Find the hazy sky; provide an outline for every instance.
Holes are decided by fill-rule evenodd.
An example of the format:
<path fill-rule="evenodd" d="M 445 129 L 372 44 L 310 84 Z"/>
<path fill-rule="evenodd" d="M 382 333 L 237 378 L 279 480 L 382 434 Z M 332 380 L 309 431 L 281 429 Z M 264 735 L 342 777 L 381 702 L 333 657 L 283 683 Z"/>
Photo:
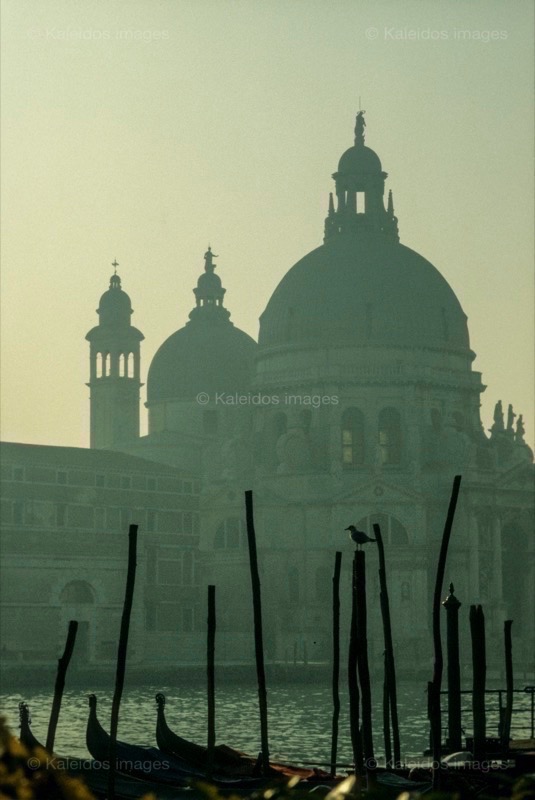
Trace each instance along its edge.
<path fill-rule="evenodd" d="M 106 1 L 3 0 L 3 83 L 2 438 L 14 441 L 82 446 L 89 442 L 88 346 L 84 334 L 97 323 L 97 301 L 107 287 L 114 257 L 134 308 L 133 323 L 143 331 L 142 364 L 144 380 L 152 356 L 164 339 L 186 322 L 207 243 L 213 244 L 233 323 L 257 338 L 258 318 L 279 281 L 294 262 L 321 243 L 328 198 L 339 155 L 353 143 L 354 118 L 361 96 L 367 119 L 366 141 L 380 156 L 393 192 L 402 242 L 428 258 L 452 285 L 468 317 L 475 369 L 484 373 L 483 420 L 488 429 L 497 399 L 524 415 L 529 443 L 533 442 L 533 41 L 532 0 L 421 0 L 328 0 L 180 0 Z"/>

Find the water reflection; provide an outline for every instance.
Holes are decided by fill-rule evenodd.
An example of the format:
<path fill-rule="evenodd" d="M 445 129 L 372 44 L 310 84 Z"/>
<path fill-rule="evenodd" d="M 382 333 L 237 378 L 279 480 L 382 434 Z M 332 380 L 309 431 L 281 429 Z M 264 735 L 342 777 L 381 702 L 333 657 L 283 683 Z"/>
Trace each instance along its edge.
<path fill-rule="evenodd" d="M 332 701 L 329 687 L 316 684 L 304 686 L 300 685 L 271 686 L 268 691 L 270 754 L 274 758 L 328 763 L 330 757 Z M 167 695 L 166 715 L 170 727 L 182 736 L 200 743 L 206 743 L 207 706 L 205 688 L 197 686 L 177 688 L 147 685 L 124 691 L 119 724 L 119 738 L 135 744 L 155 745 L 156 705 L 154 699 L 156 692 L 162 691 Z M 254 686 L 223 685 L 216 689 L 216 724 L 217 740 L 253 754 L 260 751 L 260 733 L 257 692 Z M 428 745 L 427 700 L 424 685 L 402 684 L 398 688 L 400 734 L 403 760 L 410 761 L 420 757 Z M 56 737 L 57 753 L 86 757 L 85 730 L 88 712 L 87 696 L 77 689 L 65 692 Z M 20 699 L 28 702 L 32 715 L 32 729 L 39 740 L 45 740 L 52 699 L 52 692 L 33 691 L 24 696 L 14 694 L 0 696 L 2 706 L 12 729 L 16 731 L 18 726 L 17 711 Z M 341 691 L 342 704 L 339 727 L 338 762 L 350 764 L 351 760 L 347 695 Z M 374 743 L 377 755 L 383 755 L 381 696 L 374 697 Z M 97 691 L 99 717 L 104 726 L 109 729 L 112 695 L 111 691 Z M 497 714 L 488 712 L 489 734 L 490 726 L 497 724 Z"/>

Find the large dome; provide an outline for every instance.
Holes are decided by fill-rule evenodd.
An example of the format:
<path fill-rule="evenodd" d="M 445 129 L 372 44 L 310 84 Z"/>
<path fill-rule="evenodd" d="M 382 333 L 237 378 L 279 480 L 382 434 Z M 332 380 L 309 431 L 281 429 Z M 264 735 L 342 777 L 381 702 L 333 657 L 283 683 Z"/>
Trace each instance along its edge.
<path fill-rule="evenodd" d="M 285 276 L 277 287 L 260 319 L 259 345 L 261 349 L 285 346 L 377 346 L 423 348 L 436 348 L 469 354 L 467 319 L 451 287 L 432 264 L 415 252 L 399 243 L 380 236 L 339 235 L 328 239 L 326 243 L 302 258 Z"/>
<path fill-rule="evenodd" d="M 147 379 L 147 405 L 176 399 L 194 401 L 199 393 L 205 392 L 213 399 L 216 392 L 243 393 L 250 388 L 253 373 L 256 343 L 251 337 L 234 326 L 228 319 L 228 312 L 222 308 L 215 307 L 211 309 L 197 309 L 193 312 L 191 321 L 173 334 L 162 344 L 152 360 Z"/>

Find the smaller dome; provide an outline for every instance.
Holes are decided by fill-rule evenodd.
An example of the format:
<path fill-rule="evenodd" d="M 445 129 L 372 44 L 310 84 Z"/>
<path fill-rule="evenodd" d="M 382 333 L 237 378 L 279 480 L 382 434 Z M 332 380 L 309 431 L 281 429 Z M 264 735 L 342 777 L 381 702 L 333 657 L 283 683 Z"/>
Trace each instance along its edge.
<path fill-rule="evenodd" d="M 204 273 L 200 275 L 197 284 L 198 288 L 210 289 L 214 288 L 221 289 L 222 284 L 220 277 L 214 273 Z"/>
<path fill-rule="evenodd" d="M 344 152 L 339 161 L 338 168 L 338 172 L 343 173 L 382 173 L 382 166 L 379 158 L 373 150 L 363 145 L 358 144 L 353 146 Z"/>
<path fill-rule="evenodd" d="M 190 322 L 170 336 L 161 346 L 152 360 L 147 379 L 147 401 L 149 405 L 171 400 L 185 400 L 194 401 L 200 393 L 207 393 L 212 400 L 217 392 L 242 393 L 251 387 L 257 345 L 253 339 L 230 322 L 227 310 L 220 307 L 203 307 L 193 311 L 190 316 Z"/>

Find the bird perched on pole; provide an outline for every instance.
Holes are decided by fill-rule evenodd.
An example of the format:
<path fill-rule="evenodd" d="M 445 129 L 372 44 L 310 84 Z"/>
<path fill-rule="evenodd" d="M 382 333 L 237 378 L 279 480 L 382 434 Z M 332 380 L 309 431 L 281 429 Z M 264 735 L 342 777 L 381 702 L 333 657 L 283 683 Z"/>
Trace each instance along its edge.
<path fill-rule="evenodd" d="M 368 542 L 374 542 L 377 540 L 370 537 L 364 532 L 357 529 L 354 525 L 350 525 L 346 530 L 350 532 L 350 538 L 354 541 L 357 546 L 359 550 L 362 545 Z"/>

